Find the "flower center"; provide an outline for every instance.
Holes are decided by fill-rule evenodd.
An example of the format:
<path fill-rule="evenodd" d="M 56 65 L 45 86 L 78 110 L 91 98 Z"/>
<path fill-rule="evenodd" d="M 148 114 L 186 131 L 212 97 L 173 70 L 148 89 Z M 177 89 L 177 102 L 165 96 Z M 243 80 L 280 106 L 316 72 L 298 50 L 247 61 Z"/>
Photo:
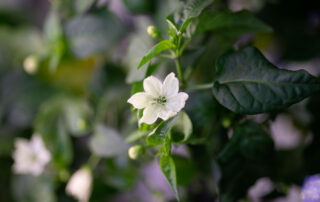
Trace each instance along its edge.
<path fill-rule="evenodd" d="M 153 100 L 155 103 L 156 104 L 164 105 L 167 101 L 165 96 L 159 96 L 161 97 L 153 98 Z"/>

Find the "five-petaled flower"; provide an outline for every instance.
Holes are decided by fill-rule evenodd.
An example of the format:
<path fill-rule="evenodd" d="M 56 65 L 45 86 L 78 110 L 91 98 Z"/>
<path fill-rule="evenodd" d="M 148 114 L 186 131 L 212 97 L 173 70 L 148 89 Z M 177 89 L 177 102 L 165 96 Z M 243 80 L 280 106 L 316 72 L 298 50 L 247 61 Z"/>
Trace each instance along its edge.
<path fill-rule="evenodd" d="M 39 175 L 43 172 L 44 168 L 51 158 L 51 156 L 49 152 L 46 148 L 40 136 L 36 134 L 32 136 L 31 141 L 27 141 L 27 140 L 21 138 L 17 138 L 15 141 L 15 150 L 13 153 L 14 164 L 13 167 L 14 172 L 20 174 L 31 174 L 35 176 Z"/>
<path fill-rule="evenodd" d="M 135 108 L 140 109 L 144 109 L 142 118 L 139 121 L 140 123 L 153 124 L 157 119 L 159 117 L 164 120 L 166 120 L 171 117 L 177 114 L 185 105 L 185 103 L 188 98 L 188 94 L 181 92 L 179 94 L 179 82 L 174 73 L 169 73 L 162 84 L 160 80 L 153 76 L 144 79 L 143 83 L 143 87 L 146 92 L 139 92 L 133 95 L 129 98 L 128 103 L 132 104 Z"/>

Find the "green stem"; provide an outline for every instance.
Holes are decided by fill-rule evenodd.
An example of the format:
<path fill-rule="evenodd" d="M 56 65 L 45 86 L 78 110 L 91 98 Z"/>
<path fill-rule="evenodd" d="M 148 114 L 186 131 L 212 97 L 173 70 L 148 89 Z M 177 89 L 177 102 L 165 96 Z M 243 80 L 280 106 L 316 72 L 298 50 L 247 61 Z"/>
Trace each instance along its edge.
<path fill-rule="evenodd" d="M 93 170 L 94 168 L 95 170 L 95 168 L 98 164 L 100 160 L 100 157 L 97 156 L 92 154 L 89 159 L 88 162 L 89 167 Z"/>
<path fill-rule="evenodd" d="M 187 90 L 207 90 L 213 88 L 213 83 L 209 83 L 207 84 L 202 84 L 198 85 L 190 86 L 187 87 Z"/>
<path fill-rule="evenodd" d="M 177 58 L 175 60 L 176 68 L 179 80 L 180 80 L 182 87 L 184 84 L 184 79 L 181 66 L 180 62 L 180 58 L 178 55 Z"/>

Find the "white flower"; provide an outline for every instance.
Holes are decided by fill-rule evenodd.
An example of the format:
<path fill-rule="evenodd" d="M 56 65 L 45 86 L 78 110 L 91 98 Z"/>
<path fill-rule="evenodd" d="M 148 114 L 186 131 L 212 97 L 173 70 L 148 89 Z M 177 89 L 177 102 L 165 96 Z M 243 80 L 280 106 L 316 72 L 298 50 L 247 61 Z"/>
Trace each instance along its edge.
<path fill-rule="evenodd" d="M 188 94 L 181 92 L 179 94 L 179 82 L 174 73 L 170 73 L 165 79 L 162 84 L 160 80 L 153 76 L 144 79 L 143 83 L 143 87 L 146 92 L 140 92 L 132 95 L 128 101 L 128 103 L 132 104 L 135 108 L 140 109 L 144 108 L 143 115 L 139 122 L 144 123 L 150 124 L 154 123 L 157 119 L 159 117 L 164 120 L 166 120 L 176 114 L 185 106 L 185 103 L 188 98 Z"/>
<path fill-rule="evenodd" d="M 36 134 L 34 136 L 33 134 L 31 141 L 25 140 L 27 139 L 17 138 L 15 141 L 15 151 L 13 152 L 13 156 L 14 162 L 13 169 L 15 173 L 24 174 L 31 174 L 35 176 L 39 175 L 43 172 L 44 168 L 51 158 L 49 151 L 46 149 L 44 144 L 40 136 Z"/>
<path fill-rule="evenodd" d="M 71 177 L 66 187 L 66 192 L 71 195 L 73 196 L 81 202 L 87 202 L 89 199 L 91 193 L 92 185 L 92 177 L 91 172 L 88 168 L 84 167 L 74 173 Z"/>

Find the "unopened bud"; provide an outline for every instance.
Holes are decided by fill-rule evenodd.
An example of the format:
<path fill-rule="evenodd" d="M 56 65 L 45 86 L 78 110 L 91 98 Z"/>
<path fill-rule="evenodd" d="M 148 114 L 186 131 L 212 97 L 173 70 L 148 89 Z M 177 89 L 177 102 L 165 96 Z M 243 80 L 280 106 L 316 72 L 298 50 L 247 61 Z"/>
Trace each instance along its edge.
<path fill-rule="evenodd" d="M 140 145 L 137 145 L 130 147 L 128 151 L 128 154 L 131 159 L 135 160 L 141 156 L 144 152 L 144 147 Z"/>
<path fill-rule="evenodd" d="M 29 74 L 34 74 L 36 73 L 38 69 L 38 65 L 39 61 L 37 57 L 33 55 L 29 55 L 31 56 L 26 57 L 23 63 L 23 67 L 25 71 Z"/>
<path fill-rule="evenodd" d="M 223 118 L 222 122 L 222 126 L 225 128 L 229 128 L 231 125 L 231 120 L 228 118 Z"/>
<path fill-rule="evenodd" d="M 160 36 L 160 32 L 158 28 L 152 25 L 150 26 L 148 26 L 147 31 L 148 34 L 153 38 L 159 38 Z"/>

